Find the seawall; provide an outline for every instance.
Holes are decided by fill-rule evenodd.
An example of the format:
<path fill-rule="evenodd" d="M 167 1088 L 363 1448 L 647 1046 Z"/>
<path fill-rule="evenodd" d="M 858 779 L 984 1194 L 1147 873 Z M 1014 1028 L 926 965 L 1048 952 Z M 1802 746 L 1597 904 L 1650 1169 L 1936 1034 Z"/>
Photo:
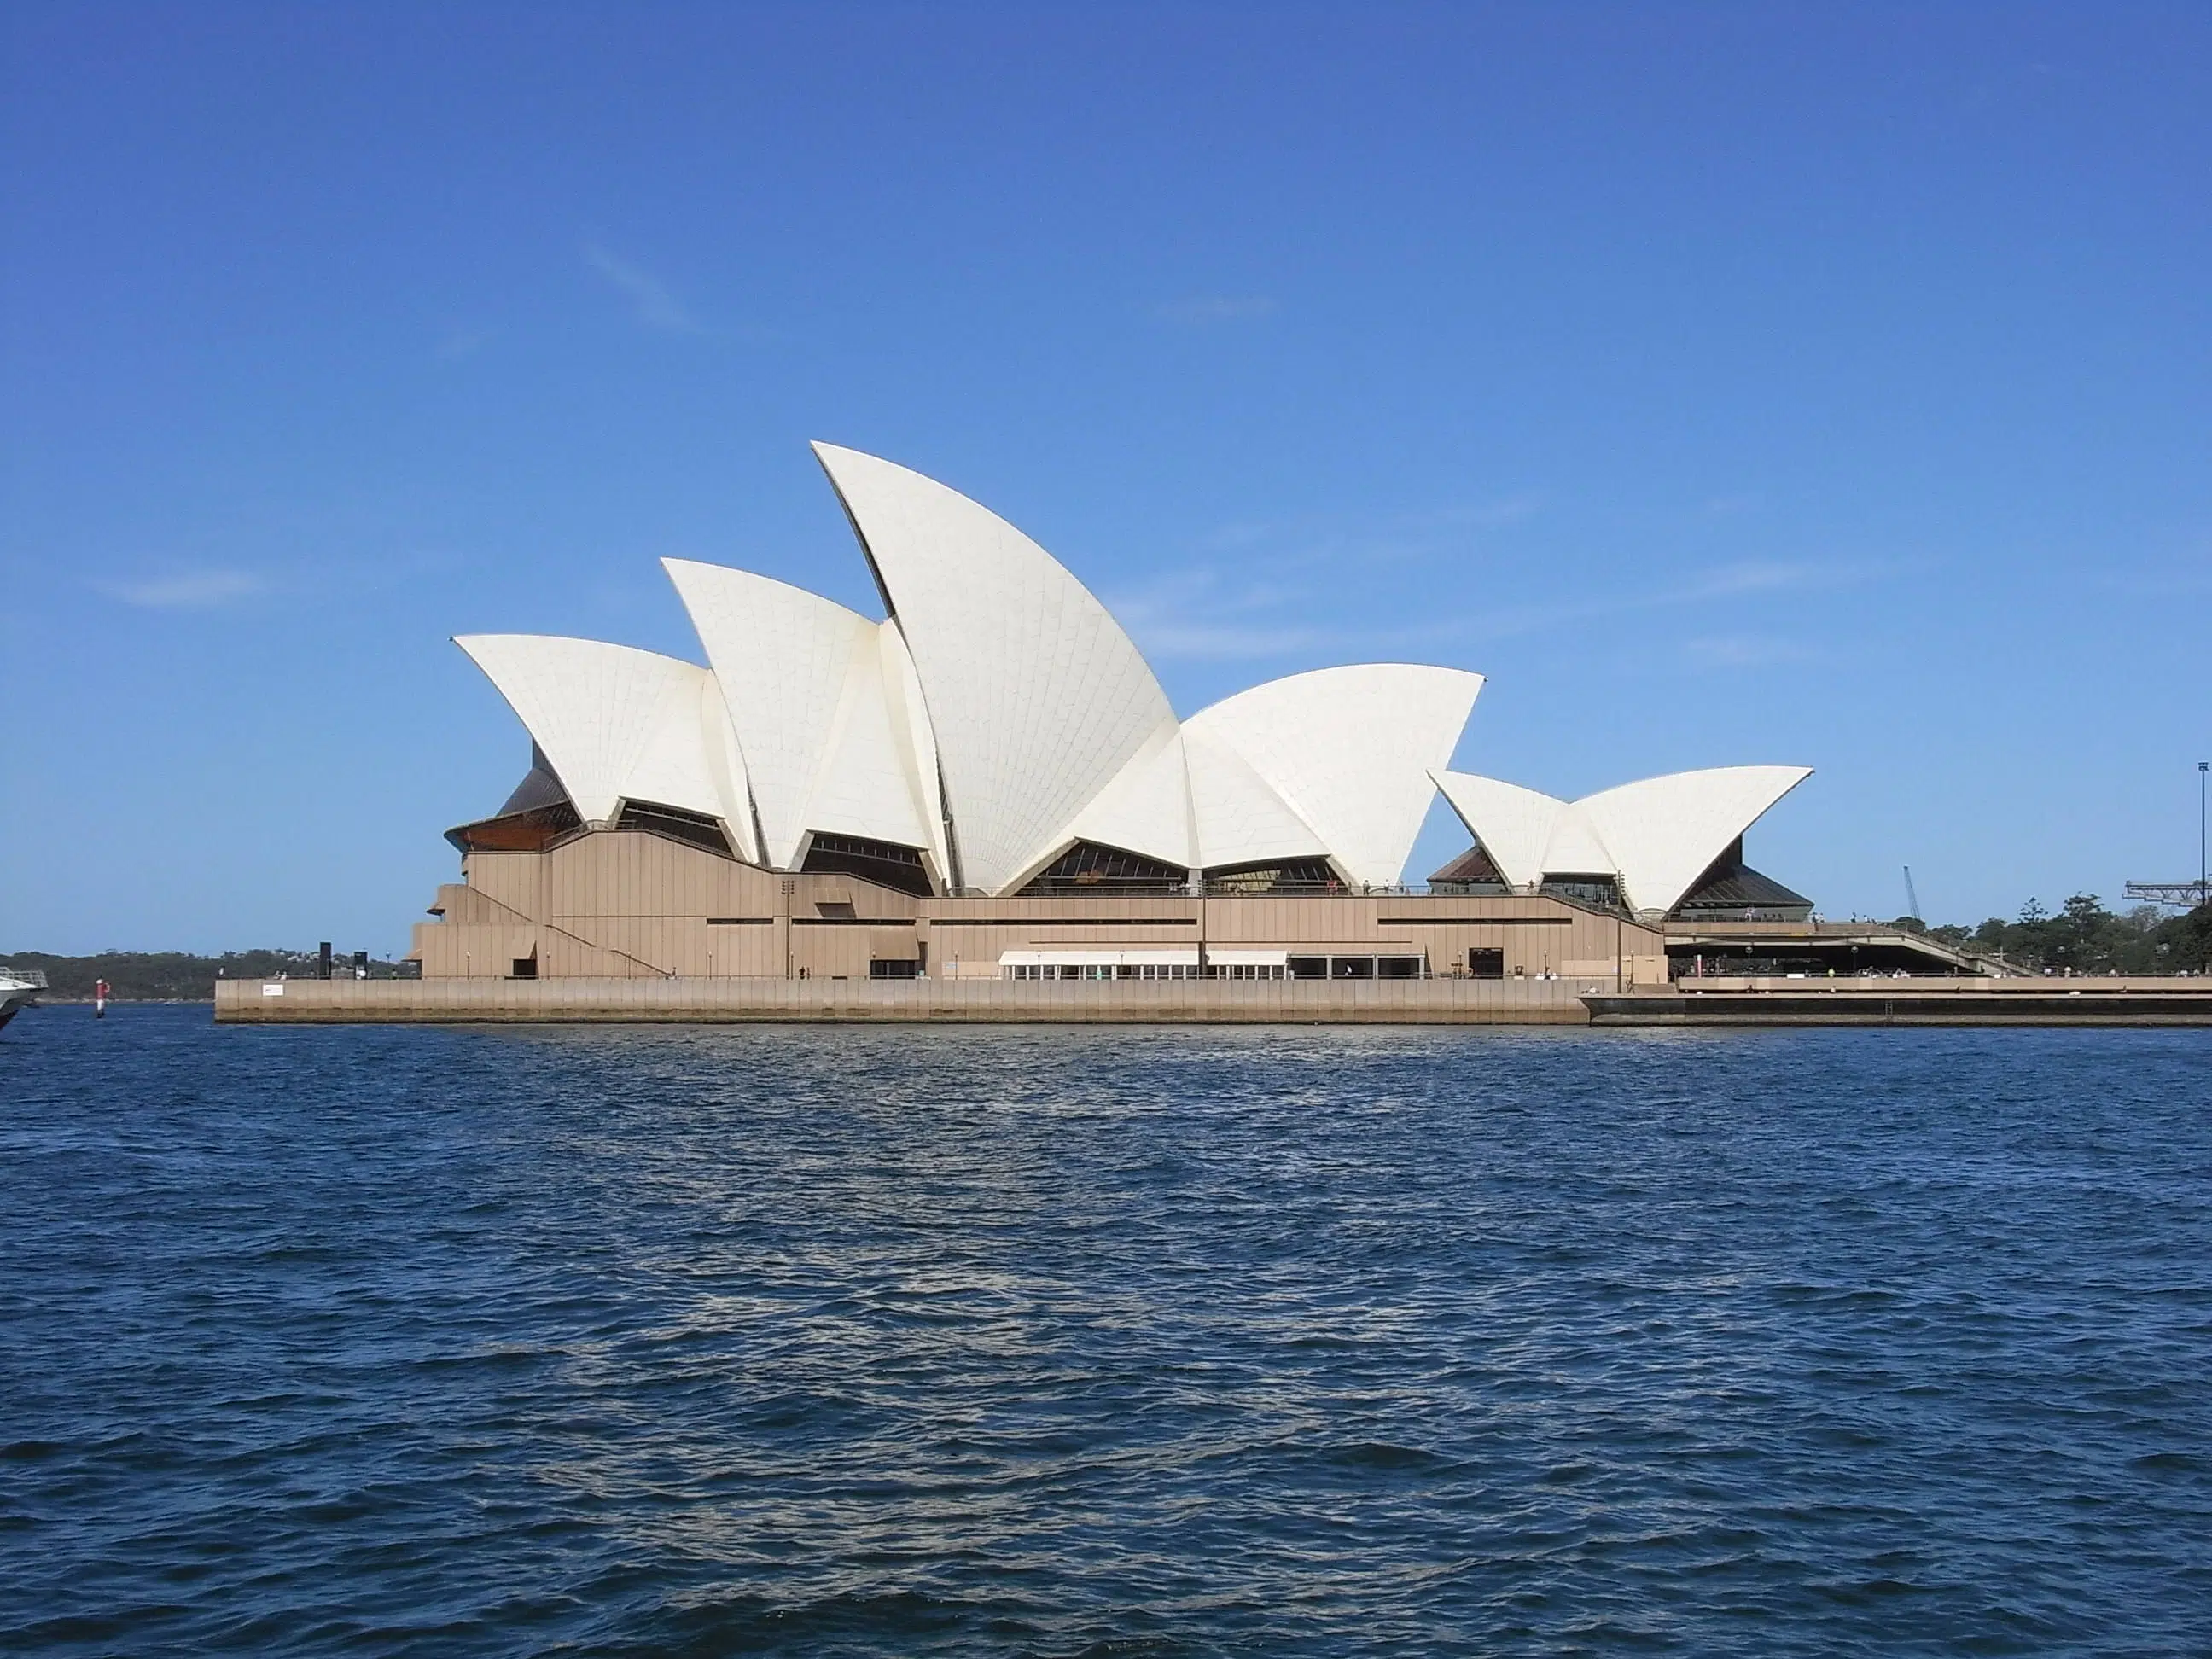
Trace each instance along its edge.
<path fill-rule="evenodd" d="M 881 1022 L 913 1023 L 1586 1024 L 1589 1018 L 1581 994 L 1600 988 L 1598 981 L 1555 979 L 1377 981 L 1168 981 L 852 980 L 675 977 L 631 978 L 225 981 L 216 987 L 216 1020 L 238 1024 L 603 1022 L 607 1023 Z"/>
<path fill-rule="evenodd" d="M 415 981 L 223 981 L 217 985 L 214 1018 L 225 1024 L 744 1023 L 1368 1024 L 1659 1026 L 1980 1025 L 2212 1026 L 2212 979 L 1704 980 L 1671 989 L 1615 993 L 1608 984 L 1583 979 L 1234 981 L 912 980 L 636 977 L 538 980 L 447 978 Z"/>
<path fill-rule="evenodd" d="M 1684 980 L 1671 990 L 1622 995 L 1602 993 L 1585 998 L 1592 1024 L 1601 1026 L 2212 1026 L 2212 977 L 2115 977 L 1820 980 L 1759 978 Z"/>

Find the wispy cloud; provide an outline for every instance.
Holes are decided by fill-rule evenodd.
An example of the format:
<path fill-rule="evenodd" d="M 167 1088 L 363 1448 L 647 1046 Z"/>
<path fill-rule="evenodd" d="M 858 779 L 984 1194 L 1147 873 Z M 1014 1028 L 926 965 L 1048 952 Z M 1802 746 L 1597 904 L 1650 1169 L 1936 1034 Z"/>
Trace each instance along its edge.
<path fill-rule="evenodd" d="M 1542 498 L 1532 493 L 1523 493 L 1475 504 L 1440 509 L 1431 514 L 1409 515 L 1407 522 L 1416 526 L 1439 529 L 1468 528 L 1494 528 L 1521 522 L 1534 516 L 1543 507 Z"/>
<path fill-rule="evenodd" d="M 1725 599 L 1845 586 L 1886 574 L 1885 566 L 1835 562 L 1822 563 L 1778 561 L 1746 561 L 1692 573 L 1680 580 L 1658 587 L 1614 592 L 1580 601 L 1500 606 L 1467 619 L 1469 636 L 1493 640 L 1603 617 L 1661 611 Z"/>
<path fill-rule="evenodd" d="M 1321 630 L 1301 627 L 1270 627 L 1232 624 L 1156 621 L 1139 626 L 1136 631 L 1148 656 L 1163 659 L 1228 661 L 1275 659 L 1332 644 L 1331 636 Z"/>
<path fill-rule="evenodd" d="M 671 332 L 697 333 L 703 331 L 699 323 L 665 283 L 651 273 L 593 243 L 583 250 L 586 264 L 598 275 L 629 299 L 636 319 L 647 326 Z"/>
<path fill-rule="evenodd" d="M 1210 325 L 1255 320 L 1271 315 L 1278 309 L 1275 300 L 1265 295 L 1226 296 L 1223 295 L 1190 296 L 1157 306 L 1155 313 L 1165 320 L 1187 325 Z"/>
<path fill-rule="evenodd" d="M 1274 527 L 1264 522 L 1243 521 L 1226 524 L 1198 538 L 1198 544 L 1213 550 L 1231 551 L 1257 546 L 1267 541 L 1274 532 Z"/>
<path fill-rule="evenodd" d="M 1694 667 L 1710 670 L 1745 669 L 1799 664 L 1816 660 L 1816 653 L 1798 641 L 1774 636 L 1734 635 L 1690 639 L 1683 643 L 1683 654 Z"/>
<path fill-rule="evenodd" d="M 184 610 L 213 609 L 266 592 L 266 583 L 252 574 L 232 568 L 210 568 L 137 580 L 108 581 L 97 584 L 101 592 L 125 604 L 149 609 Z"/>
<path fill-rule="evenodd" d="M 2162 599 L 2212 592 L 2212 534 L 2200 537 L 2193 546 L 2186 546 L 2179 558 L 2167 557 L 2153 562 L 2138 560 L 2125 562 L 2108 557 L 2094 568 L 2069 578 L 2084 585 L 2135 597 Z"/>
<path fill-rule="evenodd" d="M 1278 659 L 1298 654 L 1326 653 L 1386 654 L 1449 638 L 1452 629 L 1431 622 L 1409 628 L 1373 629 L 1337 623 L 1316 625 L 1295 614 L 1316 604 L 1315 592 L 1306 585 L 1273 579 L 1255 580 L 1201 564 L 1112 598 L 1109 606 L 1148 656 L 1162 659 L 1212 660 Z"/>
<path fill-rule="evenodd" d="M 1249 544 L 1253 526 L 1231 526 L 1234 532 L 1209 538 L 1232 562 L 1194 563 L 1141 587 L 1111 596 L 1109 605 L 1147 654 L 1164 659 L 1279 659 L 1299 655 L 1393 656 L 1445 653 L 1492 641 L 1613 617 L 1682 609 L 1723 599 L 1745 599 L 1845 586 L 1885 574 L 1885 566 L 1843 562 L 1747 561 L 1693 572 L 1673 582 L 1639 590 L 1603 591 L 1586 599 L 1424 611 L 1414 623 L 1368 627 L 1344 617 L 1346 557 L 1270 558 L 1264 577 L 1236 569 L 1233 550 Z M 1750 634 L 1698 637 L 1680 647 L 1693 666 L 1718 670 L 1816 659 L 1799 642 Z M 1386 591 L 1398 595 L 1404 585 L 1394 578 Z"/>
<path fill-rule="evenodd" d="M 1536 517 L 1547 505 L 1543 496 L 1525 490 L 1424 510 L 1397 512 L 1349 522 L 1330 514 L 1295 514 L 1279 520 L 1232 520 L 1194 538 L 1193 545 L 1209 554 L 1231 558 L 1248 553 L 1264 554 L 1270 568 L 1279 570 L 1312 567 L 1336 571 L 1431 558 L 1464 558 L 1472 540 L 1487 540 L 1478 532 L 1502 531 Z"/>
<path fill-rule="evenodd" d="M 441 338 L 434 350 L 434 356 L 441 362 L 457 361 L 475 356 L 483 350 L 491 338 L 489 330 L 455 327 L 447 330 Z"/>
<path fill-rule="evenodd" d="M 1850 577 L 1850 567 L 1820 566 L 1802 562 L 1755 560 L 1741 562 L 1700 572 L 1678 588 L 1662 591 L 1653 597 L 1661 604 L 1762 592 L 1772 592 L 1833 585 Z"/>
<path fill-rule="evenodd" d="M 1288 597 L 1279 587 L 1232 576 L 1214 567 L 1193 566 L 1114 598 L 1109 608 L 1149 654 L 1164 659 L 1220 660 L 1274 657 L 1312 647 L 1318 638 L 1316 629 L 1277 615 Z"/>

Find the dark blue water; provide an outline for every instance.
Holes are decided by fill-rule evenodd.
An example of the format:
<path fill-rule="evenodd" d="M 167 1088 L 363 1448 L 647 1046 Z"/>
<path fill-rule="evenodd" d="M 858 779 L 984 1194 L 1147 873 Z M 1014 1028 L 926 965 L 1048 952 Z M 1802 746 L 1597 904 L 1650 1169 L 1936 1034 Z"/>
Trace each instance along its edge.
<path fill-rule="evenodd" d="M 37 1010 L 0 1037 L 0 1649 L 22 1653 L 1066 1655 L 2183 1653 L 2212 1651 L 2212 1032 L 1551 1032 L 697 1029 L 215 1030 L 204 1009 Z"/>

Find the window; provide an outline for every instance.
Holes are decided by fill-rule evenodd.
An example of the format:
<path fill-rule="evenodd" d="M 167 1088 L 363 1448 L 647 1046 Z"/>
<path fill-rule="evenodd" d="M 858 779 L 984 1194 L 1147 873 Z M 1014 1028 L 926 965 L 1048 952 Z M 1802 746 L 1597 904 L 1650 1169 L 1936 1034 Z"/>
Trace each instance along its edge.
<path fill-rule="evenodd" d="M 1206 891 L 1212 895 L 1263 894 L 1325 894 L 1343 892 L 1343 884 L 1325 859 L 1313 858 L 1263 864 L 1214 867 L 1205 872 Z"/>
<path fill-rule="evenodd" d="M 892 890 L 922 897 L 932 896 L 933 890 L 920 850 L 898 844 L 817 831 L 812 835 L 800 870 L 805 873 L 848 873 Z"/>
<path fill-rule="evenodd" d="M 869 976 L 872 980 L 912 980 L 919 977 L 920 962 L 911 958 L 871 959 Z"/>
<path fill-rule="evenodd" d="M 1743 864 L 1741 837 L 1700 878 L 1672 915 L 1686 919 L 1708 922 L 1768 921 L 1803 922 L 1812 915 L 1812 901 Z"/>
<path fill-rule="evenodd" d="M 1430 876 L 1431 892 L 1467 895 L 1504 895 L 1511 890 L 1487 853 L 1479 843 Z"/>
<path fill-rule="evenodd" d="M 654 803 L 626 801 L 615 825 L 618 830 L 647 831 L 728 858 L 734 856 L 720 822 L 710 816 Z"/>
<path fill-rule="evenodd" d="M 580 830 L 581 821 L 573 807 L 564 801 L 524 810 L 460 826 L 447 831 L 447 838 L 459 852 L 489 851 L 545 852 L 560 839 Z"/>
<path fill-rule="evenodd" d="M 1188 891 L 1188 872 L 1181 867 L 1119 848 L 1085 842 L 1077 843 L 1036 875 L 1022 890 L 1023 896 L 1085 895 L 1181 895 Z"/>
<path fill-rule="evenodd" d="M 1610 874 L 1546 875 L 1538 890 L 1542 896 L 1561 899 L 1583 908 L 1626 915 L 1628 910 L 1621 897 L 1616 878 Z"/>
<path fill-rule="evenodd" d="M 1504 976 L 1504 954 L 1502 949 L 1485 948 L 1470 948 L 1468 952 L 1468 972 L 1469 976 L 1475 979 L 1502 980 Z"/>

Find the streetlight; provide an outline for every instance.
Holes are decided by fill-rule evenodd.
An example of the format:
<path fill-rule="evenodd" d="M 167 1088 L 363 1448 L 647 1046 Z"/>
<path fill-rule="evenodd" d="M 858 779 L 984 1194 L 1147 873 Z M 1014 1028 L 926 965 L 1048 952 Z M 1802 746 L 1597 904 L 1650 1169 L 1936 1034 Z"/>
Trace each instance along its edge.
<path fill-rule="evenodd" d="M 2200 777 L 2200 855 L 2199 908 L 2203 908 L 2212 892 L 2208 887 L 2207 850 L 2207 775 L 2212 769 L 2212 763 L 2200 761 L 2198 764 Z"/>

